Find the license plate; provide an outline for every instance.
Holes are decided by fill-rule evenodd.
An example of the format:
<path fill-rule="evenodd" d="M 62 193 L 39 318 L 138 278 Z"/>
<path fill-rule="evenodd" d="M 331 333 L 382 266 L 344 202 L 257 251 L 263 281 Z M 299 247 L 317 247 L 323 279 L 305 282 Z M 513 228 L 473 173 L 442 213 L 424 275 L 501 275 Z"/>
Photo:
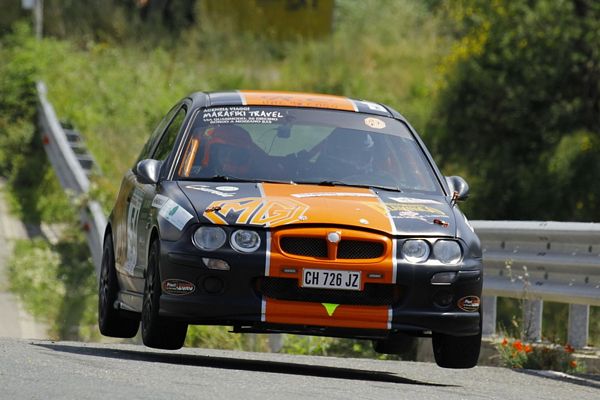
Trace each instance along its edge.
<path fill-rule="evenodd" d="M 310 269 L 303 269 L 302 287 L 309 288 L 335 289 L 348 290 L 361 290 L 361 273 L 358 271 L 342 271 L 332 270 Z"/>

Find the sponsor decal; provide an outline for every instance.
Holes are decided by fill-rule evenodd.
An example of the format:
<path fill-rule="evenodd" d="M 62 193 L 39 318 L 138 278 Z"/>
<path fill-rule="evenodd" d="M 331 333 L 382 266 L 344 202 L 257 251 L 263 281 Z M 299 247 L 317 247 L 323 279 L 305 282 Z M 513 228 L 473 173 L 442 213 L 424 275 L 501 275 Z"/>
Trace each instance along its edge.
<path fill-rule="evenodd" d="M 407 215 L 414 215 L 411 213 L 418 213 L 415 215 L 427 216 L 431 217 L 432 216 L 446 217 L 446 214 L 440 210 L 429 206 L 414 204 L 407 204 L 385 203 L 386 208 L 391 212 L 393 217 L 394 216 L 404 212 Z"/>
<path fill-rule="evenodd" d="M 286 117 L 280 110 L 267 110 L 248 107 L 219 107 L 217 108 L 210 108 L 205 110 L 202 116 L 203 121 L 210 124 L 237 124 L 242 123 L 265 124 L 270 124 L 274 122 L 278 122 Z"/>
<path fill-rule="evenodd" d="M 263 226 L 273 226 L 292 222 L 297 220 L 302 217 L 309 207 L 305 204 L 291 199 L 274 199 L 274 200 L 252 197 L 237 199 L 217 201 L 210 204 L 202 215 L 215 224 L 225 225 L 230 224 L 243 224 Z"/>
<path fill-rule="evenodd" d="M 305 93 L 297 93 L 275 92 L 267 93 L 263 92 L 243 91 L 239 91 L 244 105 L 264 105 L 281 106 L 304 107 L 327 108 L 344 110 L 349 111 L 357 111 L 355 105 L 350 99 L 342 97 L 330 95 L 321 95 Z"/>
<path fill-rule="evenodd" d="M 168 197 L 158 194 L 156 194 L 152 202 L 152 207 L 161 209 L 160 208 L 166 203 L 168 199 Z"/>
<path fill-rule="evenodd" d="M 159 215 L 177 228 L 177 229 L 181 231 L 187 223 L 187 222 L 193 218 L 192 214 L 191 214 L 177 203 L 170 199 L 168 199 L 159 211 Z"/>
<path fill-rule="evenodd" d="M 195 291 L 195 285 L 190 282 L 184 280 L 174 279 L 169 279 L 162 282 L 162 291 L 168 294 L 181 296 L 190 294 Z"/>
<path fill-rule="evenodd" d="M 387 114 L 388 112 L 386 109 L 386 108 L 379 104 L 367 101 L 361 101 L 361 103 L 362 103 L 368 107 L 371 110 L 382 112 Z"/>
<path fill-rule="evenodd" d="M 395 203 L 382 203 L 374 205 L 368 204 L 368 205 L 393 219 L 416 219 L 424 222 L 431 223 L 431 218 L 436 217 L 447 217 L 447 214 L 440 210 L 423 204 Z"/>
<path fill-rule="evenodd" d="M 366 118 L 365 117 L 364 124 L 374 129 L 382 129 L 386 127 L 386 125 L 384 121 L 378 118 L 370 117 Z"/>
<path fill-rule="evenodd" d="M 234 192 L 239 190 L 239 188 L 234 186 L 219 186 L 214 189 L 225 192 Z"/>
<path fill-rule="evenodd" d="M 479 310 L 480 304 L 480 298 L 476 296 L 467 296 L 458 300 L 457 304 L 460 309 L 467 312 L 475 312 Z"/>
<path fill-rule="evenodd" d="M 429 199 L 416 198 L 404 197 L 390 197 L 390 200 L 396 201 L 398 203 L 419 204 L 443 204 L 440 202 L 435 200 Z"/>
<path fill-rule="evenodd" d="M 235 194 L 227 193 L 223 192 L 225 191 L 218 190 L 218 188 L 213 189 L 206 185 L 201 185 L 197 184 L 199 185 L 190 185 L 184 186 L 189 189 L 201 191 L 219 196 L 224 197 L 233 197 L 234 195 Z"/>
<path fill-rule="evenodd" d="M 334 313 L 337 308 L 338 308 L 339 304 L 323 303 L 321 303 L 325 308 L 328 315 L 330 318 Z"/>
<path fill-rule="evenodd" d="M 342 192 L 341 192 L 318 192 L 314 193 L 303 193 L 291 194 L 291 196 L 298 198 L 324 197 L 368 197 L 372 198 L 377 197 L 375 194 L 369 193 Z"/>

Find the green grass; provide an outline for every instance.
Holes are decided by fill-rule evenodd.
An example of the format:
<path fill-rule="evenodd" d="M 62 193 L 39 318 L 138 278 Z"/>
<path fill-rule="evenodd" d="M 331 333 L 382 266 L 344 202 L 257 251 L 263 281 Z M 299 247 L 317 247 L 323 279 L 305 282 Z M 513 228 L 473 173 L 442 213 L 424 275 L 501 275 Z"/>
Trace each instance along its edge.
<path fill-rule="evenodd" d="M 9 261 L 8 270 L 11 290 L 18 294 L 26 309 L 38 319 L 48 323 L 50 329 L 49 336 L 56 339 L 91 340 L 100 338 L 96 323 L 96 277 L 82 233 L 70 231 L 57 245 L 51 245 L 42 239 L 17 241 L 13 255 Z"/>
<path fill-rule="evenodd" d="M 375 1 L 355 2 L 339 2 L 335 34 L 321 40 L 302 40 L 277 44 L 245 33 L 235 33 L 224 23 L 219 26 L 202 25 L 185 33 L 176 47 L 163 46 L 148 49 L 137 43 L 117 46 L 109 43 L 88 43 L 82 48 L 69 43 L 46 39 L 43 43 L 45 61 L 41 67 L 41 75 L 47 83 L 50 98 L 61 118 L 72 122 L 84 135 L 104 174 L 97 182 L 105 207 L 111 206 L 123 173 L 130 167 L 156 123 L 178 99 L 193 91 L 203 90 L 253 89 L 293 90 L 331 93 L 385 102 L 398 109 L 419 129 L 426 125 L 432 104 L 438 59 L 446 53 L 448 39 L 439 33 L 439 21 L 420 4 L 413 1 L 388 1 L 383 8 Z"/>

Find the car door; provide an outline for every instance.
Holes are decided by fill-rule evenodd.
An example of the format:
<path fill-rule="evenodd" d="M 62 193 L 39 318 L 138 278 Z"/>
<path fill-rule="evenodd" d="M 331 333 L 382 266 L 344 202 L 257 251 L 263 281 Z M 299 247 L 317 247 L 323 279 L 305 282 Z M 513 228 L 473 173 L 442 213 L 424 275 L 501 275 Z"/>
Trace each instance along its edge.
<path fill-rule="evenodd" d="M 135 260 L 135 264 L 129 266 L 129 271 L 134 280 L 133 284 L 138 292 L 142 292 L 144 275 L 147 265 L 149 243 L 152 223 L 151 216 L 152 203 L 156 194 L 156 184 L 145 184 L 140 182 L 135 172 L 133 175 L 133 190 L 128 212 L 128 232 L 135 232 L 135 235 L 128 235 L 128 251 L 132 252 L 130 258 L 128 254 L 128 260 Z M 168 157 L 174 149 L 175 143 L 186 117 L 188 108 L 186 104 L 182 104 L 173 117 L 157 144 L 154 150 L 149 158 L 163 162 L 163 168 L 167 168 Z"/>
<path fill-rule="evenodd" d="M 136 286 L 132 280 L 135 275 L 135 268 L 138 263 L 137 244 L 138 225 L 140 213 L 142 206 L 143 191 L 138 188 L 140 185 L 134 172 L 138 162 L 151 157 L 155 151 L 164 134 L 181 108 L 181 104 L 178 104 L 169 111 L 156 128 L 142 150 L 133 167 L 127 171 L 122 181 L 118 197 L 114 208 L 112 217 L 116 262 L 116 266 L 121 287 L 131 290 Z"/>

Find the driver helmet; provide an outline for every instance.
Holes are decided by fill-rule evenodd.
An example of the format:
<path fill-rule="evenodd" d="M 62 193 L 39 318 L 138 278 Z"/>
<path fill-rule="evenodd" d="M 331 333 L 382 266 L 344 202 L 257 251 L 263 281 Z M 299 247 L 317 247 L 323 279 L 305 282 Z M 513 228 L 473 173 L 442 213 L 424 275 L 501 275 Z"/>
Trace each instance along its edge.
<path fill-rule="evenodd" d="M 202 163 L 203 168 L 207 168 L 212 169 L 212 173 L 234 176 L 239 176 L 248 172 L 250 166 L 251 152 L 256 146 L 246 130 L 236 125 L 226 125 L 208 129 L 204 134 L 205 145 Z"/>
<path fill-rule="evenodd" d="M 375 152 L 375 143 L 371 134 L 361 130 L 342 128 L 335 128 L 332 132 L 326 139 L 322 153 L 326 158 L 346 168 L 351 168 L 350 173 L 367 173 L 372 171 Z"/>

